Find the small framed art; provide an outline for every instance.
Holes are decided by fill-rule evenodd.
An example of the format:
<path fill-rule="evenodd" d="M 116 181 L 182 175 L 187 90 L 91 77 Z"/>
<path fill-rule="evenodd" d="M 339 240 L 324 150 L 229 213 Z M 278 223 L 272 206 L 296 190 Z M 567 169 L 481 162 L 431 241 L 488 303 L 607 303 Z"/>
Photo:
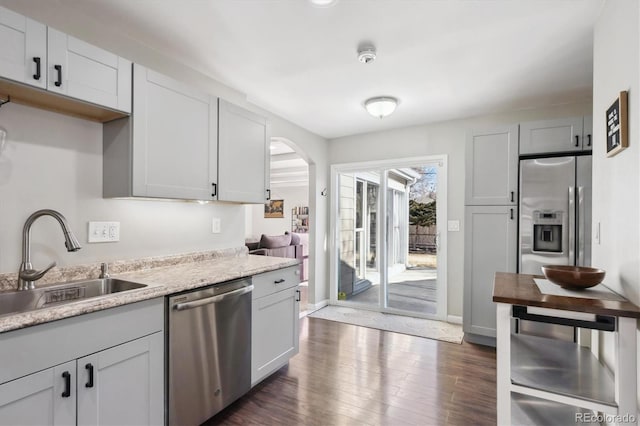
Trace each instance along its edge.
<path fill-rule="evenodd" d="M 607 157 L 611 157 L 628 147 L 628 106 L 627 91 L 622 91 L 614 102 L 606 111 L 606 141 Z"/>

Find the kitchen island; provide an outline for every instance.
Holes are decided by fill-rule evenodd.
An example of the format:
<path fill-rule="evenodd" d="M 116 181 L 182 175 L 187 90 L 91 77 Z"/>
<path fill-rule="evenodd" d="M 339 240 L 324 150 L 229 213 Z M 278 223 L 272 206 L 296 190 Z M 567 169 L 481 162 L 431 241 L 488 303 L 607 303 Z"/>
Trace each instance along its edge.
<path fill-rule="evenodd" d="M 640 308 L 615 293 L 605 299 L 586 297 L 587 293 L 571 292 L 565 295 L 543 293 L 534 280 L 545 278 L 540 276 L 497 272 L 494 279 L 493 300 L 497 305 L 497 424 L 556 424 L 607 420 L 611 423 L 637 424 L 636 345 L 637 318 L 640 318 Z M 613 373 L 602 364 L 591 350 L 578 344 L 542 337 L 513 333 L 513 323 L 519 319 L 567 325 L 613 333 L 616 347 Z M 601 413 L 599 419 L 594 413 Z"/>

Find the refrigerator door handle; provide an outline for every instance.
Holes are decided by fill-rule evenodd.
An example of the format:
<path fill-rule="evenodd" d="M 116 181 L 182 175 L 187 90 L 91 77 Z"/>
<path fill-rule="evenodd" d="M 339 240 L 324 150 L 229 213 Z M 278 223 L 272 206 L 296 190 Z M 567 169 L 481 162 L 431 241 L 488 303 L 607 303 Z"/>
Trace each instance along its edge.
<path fill-rule="evenodd" d="M 575 196 L 575 187 L 569 187 L 568 190 L 568 251 L 569 265 L 575 265 L 576 257 L 575 258 L 576 236 L 576 219 Z"/>
<path fill-rule="evenodd" d="M 585 214 L 584 191 L 584 187 L 578 187 L 577 198 L 577 206 L 576 221 L 577 225 L 576 260 L 576 266 L 584 266 L 585 260 Z"/>

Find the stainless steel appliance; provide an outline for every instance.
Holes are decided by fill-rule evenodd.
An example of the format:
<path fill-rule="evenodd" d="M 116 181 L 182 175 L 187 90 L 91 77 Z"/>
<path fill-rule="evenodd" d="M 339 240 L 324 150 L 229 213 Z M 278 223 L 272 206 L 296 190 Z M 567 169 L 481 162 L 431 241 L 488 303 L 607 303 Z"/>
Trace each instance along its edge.
<path fill-rule="evenodd" d="M 549 264 L 590 266 L 591 260 L 591 177 L 592 159 L 591 155 L 520 159 L 519 246 L 519 273 L 542 275 L 541 266 Z M 575 331 L 573 327 L 546 324 L 527 321 L 519 321 L 519 332 L 570 340 L 575 340 Z"/>
<path fill-rule="evenodd" d="M 251 293 L 253 289 L 250 278 L 222 283 L 168 297 L 168 423 L 172 425 L 199 425 L 245 394 L 251 388 Z"/>
<path fill-rule="evenodd" d="M 542 274 L 541 266 L 548 264 L 591 266 L 591 155 L 548 158 L 525 159 L 520 161 L 519 272 L 530 274 Z"/>

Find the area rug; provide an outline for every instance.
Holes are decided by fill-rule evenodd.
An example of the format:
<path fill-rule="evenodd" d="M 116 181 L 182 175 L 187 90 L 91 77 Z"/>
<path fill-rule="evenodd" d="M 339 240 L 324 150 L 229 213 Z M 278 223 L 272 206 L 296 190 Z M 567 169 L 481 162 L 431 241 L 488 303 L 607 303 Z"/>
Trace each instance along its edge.
<path fill-rule="evenodd" d="M 309 317 L 339 322 L 405 334 L 444 341 L 452 343 L 462 343 L 463 333 L 461 326 L 444 322 L 430 320 L 356 309 L 338 306 L 327 306 L 308 315 Z"/>

